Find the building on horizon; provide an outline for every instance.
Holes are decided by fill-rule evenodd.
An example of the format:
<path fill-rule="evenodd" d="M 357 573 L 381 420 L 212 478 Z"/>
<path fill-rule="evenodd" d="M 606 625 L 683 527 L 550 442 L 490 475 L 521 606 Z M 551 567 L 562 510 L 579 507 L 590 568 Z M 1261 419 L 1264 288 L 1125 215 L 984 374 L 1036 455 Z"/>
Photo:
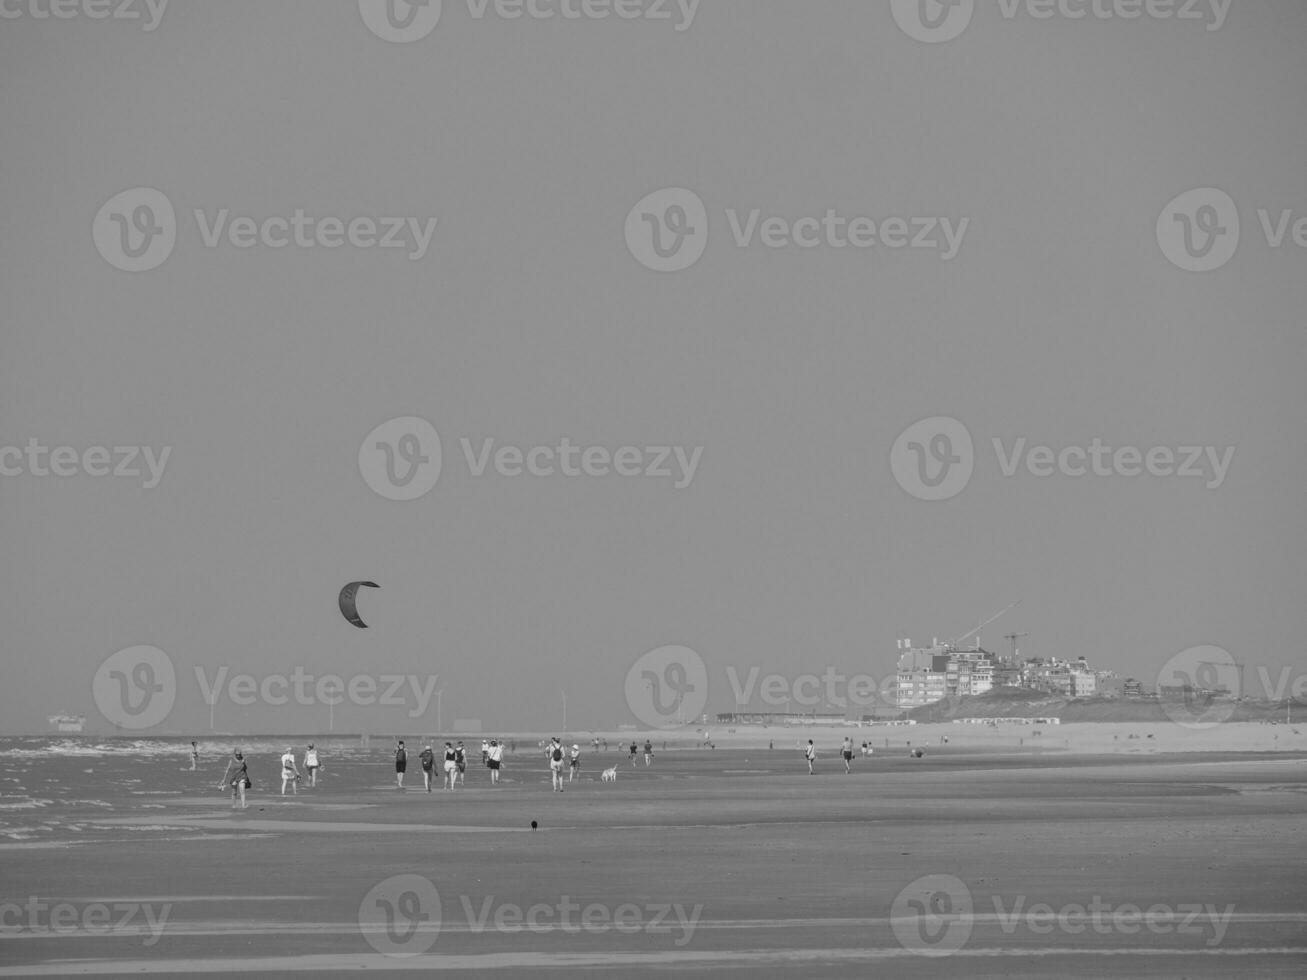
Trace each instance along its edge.
<path fill-rule="evenodd" d="M 920 707 L 949 697 L 982 694 L 993 688 L 997 656 L 977 645 L 967 648 L 957 648 L 936 642 L 930 647 L 912 648 L 910 639 L 902 639 L 898 641 L 899 653 L 894 691 L 894 705 L 899 708 Z"/>

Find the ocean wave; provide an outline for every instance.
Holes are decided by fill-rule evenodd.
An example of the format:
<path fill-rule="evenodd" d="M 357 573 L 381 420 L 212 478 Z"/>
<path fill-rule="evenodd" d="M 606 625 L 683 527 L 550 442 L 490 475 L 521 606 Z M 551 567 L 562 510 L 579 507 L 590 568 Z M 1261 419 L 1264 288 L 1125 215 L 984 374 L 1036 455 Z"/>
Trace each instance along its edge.
<path fill-rule="evenodd" d="M 143 759 L 173 757 L 189 760 L 191 749 L 190 739 L 181 738 L 124 738 L 45 736 L 0 738 L 0 759 L 90 758 L 123 757 Z M 228 758 L 237 747 L 248 756 L 281 755 L 289 745 L 299 757 L 303 754 L 308 741 L 313 741 L 322 757 L 347 757 L 368 756 L 389 751 L 390 740 L 374 737 L 370 750 L 362 748 L 358 737 L 338 738 L 255 735 L 257 736 L 196 739 L 201 761 Z"/>

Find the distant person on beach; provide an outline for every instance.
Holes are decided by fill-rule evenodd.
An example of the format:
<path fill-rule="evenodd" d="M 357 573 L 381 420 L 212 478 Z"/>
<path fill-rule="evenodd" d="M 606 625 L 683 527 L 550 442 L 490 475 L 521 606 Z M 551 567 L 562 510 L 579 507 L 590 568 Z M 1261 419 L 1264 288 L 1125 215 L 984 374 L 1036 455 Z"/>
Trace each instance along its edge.
<path fill-rule="evenodd" d="M 804 751 L 810 775 L 814 773 L 814 765 L 816 758 L 816 750 L 812 739 L 809 739 L 806 749 Z"/>
<path fill-rule="evenodd" d="M 503 756 L 503 745 L 496 740 L 492 739 L 490 743 L 487 764 L 490 770 L 491 785 L 498 784 Z"/>
<path fill-rule="evenodd" d="M 653 754 L 653 747 L 652 742 L 647 738 L 644 747 L 644 761 L 646 768 L 650 765 Z"/>
<path fill-rule="evenodd" d="M 549 751 L 549 762 L 553 791 L 563 792 L 562 780 L 563 758 L 563 751 L 561 743 L 558 737 L 554 737 L 551 743 Z"/>
<path fill-rule="evenodd" d="M 443 767 L 444 776 L 442 786 L 448 790 L 453 790 L 454 786 L 454 778 L 456 770 L 454 749 L 452 743 L 446 741 L 444 748 Z"/>
<path fill-rule="evenodd" d="M 232 805 L 235 809 L 238 800 L 241 808 L 247 808 L 246 791 L 251 785 L 248 775 L 247 765 L 241 751 L 237 749 L 228 764 L 222 780 L 218 782 L 218 787 L 230 786 L 233 794 Z"/>
<path fill-rule="evenodd" d="M 406 770 L 407 758 L 404 742 L 402 739 L 397 741 L 395 753 L 395 766 L 397 789 L 404 790 L 404 778 Z"/>
<path fill-rule="evenodd" d="M 843 741 L 842 754 L 847 774 L 851 772 L 851 762 L 853 758 L 853 744 L 851 738 L 846 736 Z"/>
<path fill-rule="evenodd" d="M 638 751 L 637 743 L 632 740 L 629 750 L 629 756 L 632 766 L 635 768 Z"/>
<path fill-rule="evenodd" d="M 281 793 L 284 797 L 288 782 L 292 789 L 293 795 L 297 795 L 299 781 L 301 777 L 296 765 L 295 756 L 292 748 L 288 747 L 281 758 L 282 770 L 281 779 L 282 783 Z"/>
<path fill-rule="evenodd" d="M 465 786 L 466 760 L 466 750 L 463 741 L 460 740 L 455 748 L 455 777 L 457 781 L 461 781 Z"/>
<path fill-rule="evenodd" d="M 191 745 L 190 761 L 191 759 L 190 771 L 196 771 L 198 767 L 199 755 L 196 741 L 192 740 Z"/>
<path fill-rule="evenodd" d="M 431 793 L 431 784 L 434 767 L 434 752 L 429 744 L 424 747 L 419 756 L 420 763 L 423 774 L 425 791 Z"/>
<path fill-rule="evenodd" d="M 570 760 L 568 781 L 574 781 L 579 770 L 579 765 L 580 753 L 579 744 L 573 744 L 570 754 Z"/>
<path fill-rule="evenodd" d="M 309 778 L 309 787 L 316 787 L 316 781 L 317 773 L 320 767 L 317 751 L 313 743 L 308 743 L 304 757 L 304 766 Z"/>
<path fill-rule="evenodd" d="M 487 740 L 483 738 L 481 742 L 481 750 L 483 765 L 484 766 L 488 765 L 489 751 L 489 744 Z"/>

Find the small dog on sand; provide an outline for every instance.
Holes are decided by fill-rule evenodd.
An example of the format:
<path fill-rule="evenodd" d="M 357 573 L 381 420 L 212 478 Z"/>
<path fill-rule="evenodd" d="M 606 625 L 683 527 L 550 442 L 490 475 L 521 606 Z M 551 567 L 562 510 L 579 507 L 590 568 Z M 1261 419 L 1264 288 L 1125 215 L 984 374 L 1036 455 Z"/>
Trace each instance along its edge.
<path fill-rule="evenodd" d="M 615 782 L 617 778 L 617 767 L 613 766 L 603 771 L 601 777 L 601 781 L 610 782 Z"/>

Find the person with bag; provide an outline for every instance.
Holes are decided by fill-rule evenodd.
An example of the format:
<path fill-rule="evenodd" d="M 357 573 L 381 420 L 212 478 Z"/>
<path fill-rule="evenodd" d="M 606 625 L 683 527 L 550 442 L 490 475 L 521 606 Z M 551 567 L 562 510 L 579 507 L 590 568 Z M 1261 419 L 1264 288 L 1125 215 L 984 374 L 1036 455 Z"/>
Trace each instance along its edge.
<path fill-rule="evenodd" d="M 550 767 L 553 789 L 558 792 L 563 792 L 563 762 L 564 754 L 560 740 L 554 736 L 549 752 Z"/>
<path fill-rule="evenodd" d="M 465 786 L 466 760 L 466 749 L 462 740 L 460 740 L 454 750 L 455 772 L 454 774 L 456 782 L 461 781 Z"/>
<path fill-rule="evenodd" d="M 232 807 L 236 808 L 238 799 L 241 808 L 247 808 L 246 791 L 252 785 L 249 779 L 247 765 L 241 750 L 237 749 L 228 764 L 222 780 L 218 783 L 218 787 L 230 786 L 232 790 Z"/>
<path fill-rule="evenodd" d="M 431 784 L 434 767 L 434 752 L 429 744 L 424 747 L 419 756 L 420 763 L 423 775 L 426 793 L 431 793 Z"/>

